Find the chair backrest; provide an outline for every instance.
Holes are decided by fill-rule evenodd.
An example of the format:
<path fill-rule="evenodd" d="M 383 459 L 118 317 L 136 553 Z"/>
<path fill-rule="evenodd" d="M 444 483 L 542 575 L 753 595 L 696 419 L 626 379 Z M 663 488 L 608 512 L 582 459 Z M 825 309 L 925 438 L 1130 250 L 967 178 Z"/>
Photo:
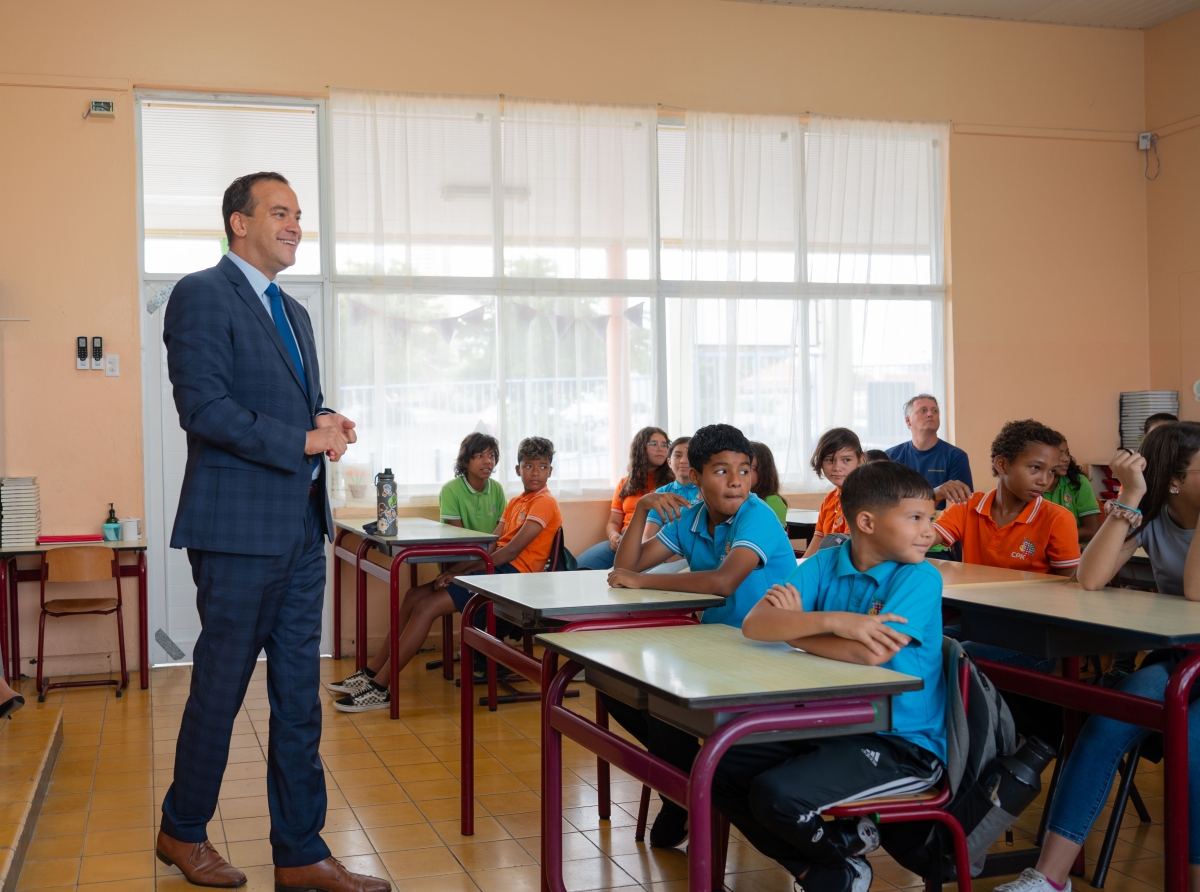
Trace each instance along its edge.
<path fill-rule="evenodd" d="M 546 572 L 557 572 L 562 570 L 564 541 L 564 529 L 561 525 L 556 532 L 553 540 L 548 560 L 545 569 Z"/>
<path fill-rule="evenodd" d="M 46 582 L 81 582 L 113 579 L 116 574 L 115 567 L 115 554 L 112 549 L 101 546 L 73 546 L 51 549 L 45 553 L 46 571 Z"/>

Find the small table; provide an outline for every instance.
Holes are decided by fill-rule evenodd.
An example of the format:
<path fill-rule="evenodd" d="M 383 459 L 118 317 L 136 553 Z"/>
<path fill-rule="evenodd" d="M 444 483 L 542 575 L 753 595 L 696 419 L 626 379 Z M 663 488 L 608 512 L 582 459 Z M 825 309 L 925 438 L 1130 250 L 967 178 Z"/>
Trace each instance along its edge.
<path fill-rule="evenodd" d="M 1068 577 L 1051 574 L 1045 574 L 974 564 L 932 559 L 927 559 L 942 575 L 944 589 L 957 588 L 966 586 L 975 587 L 1048 584 L 1056 583 L 1064 584 L 1070 581 Z"/>
<path fill-rule="evenodd" d="M 475 650 L 542 687 L 541 700 L 545 695 L 544 665 L 532 656 L 509 646 L 494 635 L 496 615 L 526 629 L 561 626 L 560 632 L 600 625 L 612 627 L 657 626 L 666 623 L 677 623 L 696 611 L 722 606 L 726 599 L 722 596 L 643 589 L 610 588 L 607 583 L 608 570 L 458 577 L 456 581 L 474 593 L 463 611 L 460 629 L 462 677 L 461 702 L 461 834 L 473 835 L 474 804 L 473 800 L 474 762 L 473 740 L 474 704 L 472 661 Z M 601 761 L 598 772 L 601 813 L 607 815 L 608 765 Z M 489 664 L 488 699 L 490 709 L 496 709 L 496 685 L 494 668 Z M 480 608 L 486 609 L 486 630 L 475 629 L 473 621 Z"/>
<path fill-rule="evenodd" d="M 721 624 L 539 635 L 537 639 L 545 647 L 543 676 L 550 679 L 543 698 L 542 781 L 542 888 L 562 892 L 562 735 L 567 736 L 689 810 L 689 889 L 693 892 L 722 888 L 722 878 L 714 876 L 722 859 L 712 857 L 724 843 L 723 817 L 714 821 L 710 790 L 718 761 L 731 746 L 761 739 L 781 740 L 885 731 L 891 728 L 891 697 L 923 688 L 923 680 L 886 669 L 834 661 L 797 651 L 785 644 L 749 641 L 737 629 Z M 586 678 L 595 688 L 706 740 L 688 775 L 562 705 L 564 689 L 582 665 Z M 558 657 L 567 660 L 560 670 Z"/>
<path fill-rule="evenodd" d="M 101 541 L 0 548 L 0 598 L 7 583 L 9 605 L 7 612 L 0 604 L 0 639 L 6 638 L 11 630 L 9 680 L 20 679 L 20 661 L 18 582 L 41 582 L 45 553 L 54 549 L 87 546 L 107 547 L 118 553 L 134 552 L 138 555 L 136 563 L 121 565 L 121 577 L 138 577 L 138 594 L 139 616 L 138 620 L 140 687 L 148 690 L 149 682 L 147 566 L 146 560 L 147 542 L 144 538 L 136 540 Z M 39 555 L 38 569 L 19 570 L 16 565 L 16 557 L 26 555 Z M 11 624 L 5 621 L 5 613 L 11 617 Z"/>
<path fill-rule="evenodd" d="M 1121 589 L 1088 592 L 1073 583 L 1057 586 L 1046 585 L 950 588 L 943 592 L 943 602 L 960 610 L 963 639 L 995 645 L 1042 657 L 1066 658 L 1062 678 L 986 660 L 978 661 L 984 672 L 999 688 L 1079 711 L 1101 715 L 1165 733 L 1165 885 L 1168 892 L 1186 892 L 1188 883 L 1188 699 L 1192 684 L 1200 675 L 1200 604 L 1175 596 Z M 1196 650 L 1173 670 L 1162 702 L 1078 681 L 1078 656 L 1095 653 L 1145 650 L 1175 646 Z"/>
<path fill-rule="evenodd" d="M 356 624 L 355 645 L 356 669 L 362 669 L 367 664 L 367 574 L 389 583 L 391 612 L 390 632 L 391 670 L 390 690 L 397 691 L 399 677 L 398 654 L 399 622 L 399 567 L 406 562 L 410 564 L 410 583 L 416 586 L 416 563 L 482 560 L 489 574 L 493 571 L 488 545 L 498 538 L 491 533 L 482 533 L 422 518 L 398 518 L 396 535 L 387 537 L 366 533 L 363 524 L 372 522 L 370 518 L 335 519 L 337 532 L 334 544 L 334 659 L 341 659 L 341 578 L 339 561 L 351 562 L 356 572 Z M 453 644 L 450 636 L 443 633 L 443 674 L 453 679 Z M 374 548 L 391 558 L 389 566 L 383 566 L 366 559 L 367 552 Z M 353 553 L 341 545 L 342 541 L 349 533 L 361 537 L 357 550 Z M 392 719 L 398 718 L 398 698 L 392 696 Z M 453 627 L 446 623 L 444 631 Z"/>
<path fill-rule="evenodd" d="M 789 508 L 786 513 L 786 526 L 789 539 L 802 539 L 811 542 L 819 514 L 818 510 Z"/>

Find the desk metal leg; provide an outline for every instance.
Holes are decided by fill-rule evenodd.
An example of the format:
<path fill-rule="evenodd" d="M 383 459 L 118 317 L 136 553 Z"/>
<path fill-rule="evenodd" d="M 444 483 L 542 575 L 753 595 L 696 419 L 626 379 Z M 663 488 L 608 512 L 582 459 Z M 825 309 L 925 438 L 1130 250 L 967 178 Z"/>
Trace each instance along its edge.
<path fill-rule="evenodd" d="M 8 625 L 8 614 L 7 600 L 1 596 L 7 591 L 7 561 L 0 558 L 0 669 L 6 682 L 12 680 L 10 673 L 9 657 L 10 647 Z"/>
<path fill-rule="evenodd" d="M 372 541 L 364 538 L 356 551 L 355 570 L 356 585 L 355 642 L 355 671 L 365 668 L 367 661 L 366 647 L 367 627 L 367 589 L 366 572 L 362 567 L 366 552 L 372 547 Z"/>
<path fill-rule="evenodd" d="M 1165 721 L 1164 747 L 1165 751 L 1164 785 L 1165 887 L 1168 892 L 1186 892 L 1189 885 L 1188 851 L 1189 847 L 1189 751 L 1188 728 L 1189 695 L 1193 684 L 1200 675 L 1200 651 L 1195 651 L 1183 660 L 1174 670 L 1169 679 L 1164 699 Z"/>
<path fill-rule="evenodd" d="M 11 645 L 10 651 L 12 668 L 12 680 L 19 680 L 21 676 L 20 665 L 21 658 L 20 651 L 19 607 L 18 598 L 17 567 L 16 558 L 10 558 L 6 561 L 8 569 L 8 587 Z"/>
<path fill-rule="evenodd" d="M 340 660 L 342 656 L 341 649 L 341 633 L 342 591 L 341 566 L 343 562 L 338 553 L 342 541 L 348 531 L 340 528 L 334 540 L 333 551 L 333 642 L 332 652 L 334 660 Z"/>
<path fill-rule="evenodd" d="M 137 572 L 138 576 L 139 611 L 139 633 L 141 689 L 145 690 L 149 688 L 149 677 L 148 612 L 147 556 L 145 551 L 139 551 L 138 556 Z"/>

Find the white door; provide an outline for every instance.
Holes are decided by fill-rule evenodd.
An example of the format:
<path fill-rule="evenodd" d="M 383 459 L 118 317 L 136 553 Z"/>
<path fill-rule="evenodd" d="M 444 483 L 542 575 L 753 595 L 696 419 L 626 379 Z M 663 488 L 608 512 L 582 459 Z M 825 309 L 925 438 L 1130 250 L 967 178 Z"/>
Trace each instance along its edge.
<path fill-rule="evenodd" d="M 166 349 L 161 338 L 166 302 L 160 301 L 175 283 L 169 279 L 145 279 L 141 311 L 146 498 L 150 637 L 150 664 L 159 665 L 191 661 L 193 648 L 200 631 L 195 588 L 185 550 L 168 548 L 182 485 L 187 455 L 186 437 L 180 426 L 167 369 Z M 313 325 L 317 355 L 324 358 L 323 289 L 321 281 L 289 281 L 281 277 L 282 288 L 308 310 Z M 323 612 L 321 653 L 331 652 L 331 616 L 328 598 Z M 173 654 L 157 639 L 160 630 L 183 655 Z M 332 579 L 331 570 L 327 568 L 327 579 Z"/>

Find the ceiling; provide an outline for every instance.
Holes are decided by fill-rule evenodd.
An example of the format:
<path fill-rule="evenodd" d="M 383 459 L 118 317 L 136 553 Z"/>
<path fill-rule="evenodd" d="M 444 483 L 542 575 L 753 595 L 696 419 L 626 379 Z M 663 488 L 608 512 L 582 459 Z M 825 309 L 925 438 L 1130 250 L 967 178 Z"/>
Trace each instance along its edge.
<path fill-rule="evenodd" d="M 868 10 L 995 19 L 1013 21 L 1129 29 L 1147 29 L 1200 6 L 1200 0 L 739 0 L 743 2 L 774 3 L 780 5 Z"/>

